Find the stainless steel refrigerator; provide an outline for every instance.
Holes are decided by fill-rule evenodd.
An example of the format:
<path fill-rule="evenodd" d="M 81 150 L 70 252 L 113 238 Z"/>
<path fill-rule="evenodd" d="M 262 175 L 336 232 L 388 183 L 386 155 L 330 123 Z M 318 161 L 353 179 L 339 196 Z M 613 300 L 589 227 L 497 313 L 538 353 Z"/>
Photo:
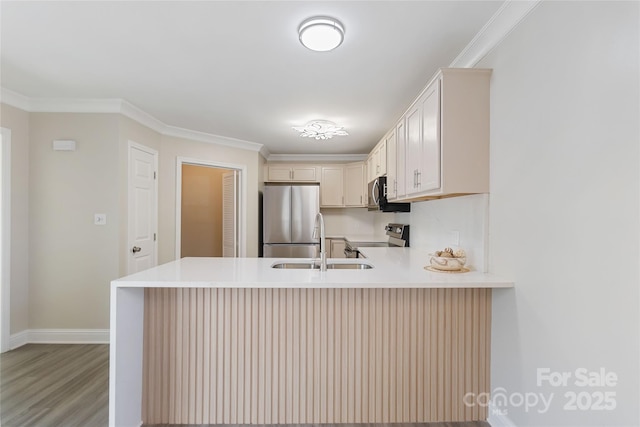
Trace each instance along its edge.
<path fill-rule="evenodd" d="M 312 238 L 316 215 L 319 211 L 319 185 L 290 185 L 268 184 L 264 187 L 263 198 L 263 257 L 316 258 L 319 253 L 319 240 Z"/>

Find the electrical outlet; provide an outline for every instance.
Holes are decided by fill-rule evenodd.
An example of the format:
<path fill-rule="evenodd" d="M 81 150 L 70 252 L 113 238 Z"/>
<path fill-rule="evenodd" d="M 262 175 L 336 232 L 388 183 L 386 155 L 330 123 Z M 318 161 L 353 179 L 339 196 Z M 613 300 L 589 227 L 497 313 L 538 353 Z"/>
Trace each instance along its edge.
<path fill-rule="evenodd" d="M 107 217 L 106 214 L 94 214 L 94 224 L 97 225 L 106 225 L 107 221 Z"/>

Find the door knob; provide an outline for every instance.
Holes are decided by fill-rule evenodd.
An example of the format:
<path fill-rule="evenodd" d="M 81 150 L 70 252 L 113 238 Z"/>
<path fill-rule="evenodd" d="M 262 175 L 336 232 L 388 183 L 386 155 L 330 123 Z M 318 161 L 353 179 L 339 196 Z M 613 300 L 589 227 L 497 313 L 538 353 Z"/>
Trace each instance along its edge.
<path fill-rule="evenodd" d="M 132 249 L 132 251 L 134 254 L 141 251 L 142 249 L 140 247 L 134 246 Z"/>

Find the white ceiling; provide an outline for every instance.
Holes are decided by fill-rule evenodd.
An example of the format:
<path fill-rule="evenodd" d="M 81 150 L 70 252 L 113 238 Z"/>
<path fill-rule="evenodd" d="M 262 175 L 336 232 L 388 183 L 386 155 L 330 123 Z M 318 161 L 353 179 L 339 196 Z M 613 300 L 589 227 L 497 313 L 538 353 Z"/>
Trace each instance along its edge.
<path fill-rule="evenodd" d="M 366 153 L 398 119 L 439 67 L 448 66 L 503 3 L 499 1 L 255 1 L 24 2 L 1 2 L 1 86 L 30 98 L 124 99 L 168 125 L 264 144 L 271 153 L 289 154 Z M 346 31 L 345 41 L 336 51 L 321 53 L 306 50 L 298 41 L 297 28 L 304 19 L 316 15 L 330 15 L 342 21 Z M 345 127 L 350 135 L 322 142 L 299 137 L 290 127 L 303 125 L 313 119 L 331 120 Z"/>

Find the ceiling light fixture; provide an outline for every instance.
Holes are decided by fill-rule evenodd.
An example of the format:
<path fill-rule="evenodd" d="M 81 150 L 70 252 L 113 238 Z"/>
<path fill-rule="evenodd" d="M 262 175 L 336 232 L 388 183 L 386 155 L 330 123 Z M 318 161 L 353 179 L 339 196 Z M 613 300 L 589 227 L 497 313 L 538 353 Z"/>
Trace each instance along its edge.
<path fill-rule="evenodd" d="M 348 134 L 343 127 L 338 126 L 332 122 L 324 120 L 314 120 L 301 127 L 293 127 L 292 129 L 299 132 L 301 137 L 315 138 L 317 140 L 325 140 L 330 139 L 334 136 L 347 136 Z"/>
<path fill-rule="evenodd" d="M 344 39 L 344 26 L 338 21 L 332 17 L 313 17 L 303 21 L 298 30 L 300 42 L 310 50 L 323 52 L 332 50 L 340 46 Z"/>

